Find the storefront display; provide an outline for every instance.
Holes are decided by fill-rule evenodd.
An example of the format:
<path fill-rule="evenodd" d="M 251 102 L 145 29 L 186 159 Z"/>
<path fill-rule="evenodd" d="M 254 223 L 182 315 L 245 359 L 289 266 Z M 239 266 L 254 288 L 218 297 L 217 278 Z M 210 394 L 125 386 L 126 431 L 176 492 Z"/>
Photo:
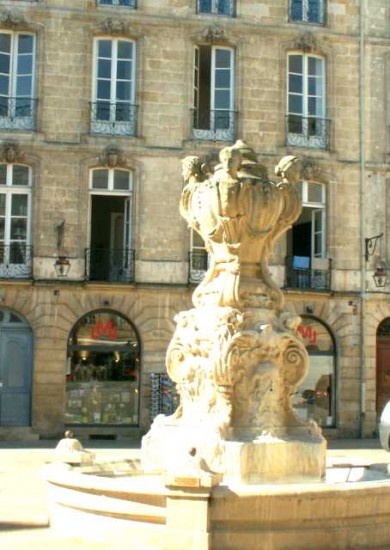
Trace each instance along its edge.
<path fill-rule="evenodd" d="M 309 355 L 309 370 L 307 375 L 293 397 L 293 404 L 298 415 L 304 419 L 313 418 L 321 427 L 329 427 L 334 425 L 335 419 L 335 390 L 334 386 L 335 380 L 335 376 L 334 369 L 335 367 L 333 338 L 325 326 L 317 320 L 311 317 L 302 317 L 302 322 L 299 329 Z"/>
<path fill-rule="evenodd" d="M 134 328 L 128 320 L 116 313 L 110 311 L 100 310 L 84 316 L 73 329 L 68 346 L 68 359 L 66 377 L 66 424 L 111 425 L 138 425 L 139 419 L 139 342 Z"/>

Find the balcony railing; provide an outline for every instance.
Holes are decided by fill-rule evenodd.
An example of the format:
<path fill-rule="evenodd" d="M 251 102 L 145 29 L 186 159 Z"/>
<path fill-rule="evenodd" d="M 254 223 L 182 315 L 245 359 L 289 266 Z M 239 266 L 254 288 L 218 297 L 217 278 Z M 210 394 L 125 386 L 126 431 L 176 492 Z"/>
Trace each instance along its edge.
<path fill-rule="evenodd" d="M 32 269 L 33 247 L 22 242 L 14 242 L 8 245 L 0 244 L 0 279 L 25 278 L 32 278 Z"/>
<path fill-rule="evenodd" d="M 286 144 L 291 146 L 317 148 L 318 149 L 329 149 L 329 131 L 330 123 L 329 119 L 326 119 L 314 117 L 303 117 L 299 115 L 289 114 L 286 118 Z"/>
<path fill-rule="evenodd" d="M 290 11 L 289 15 L 290 21 L 296 21 L 324 25 L 325 0 L 290 0 Z"/>
<path fill-rule="evenodd" d="M 206 250 L 193 250 L 189 252 L 189 267 L 188 282 L 191 284 L 197 284 L 201 282 L 204 278 L 208 267 L 208 255 Z"/>
<path fill-rule="evenodd" d="M 138 106 L 127 102 L 120 102 L 112 103 L 105 101 L 99 101 L 91 103 L 91 133 L 96 134 L 136 136 L 137 122 Z"/>
<path fill-rule="evenodd" d="M 220 110 L 206 110 L 196 109 L 192 111 L 193 127 L 193 139 L 208 140 L 233 141 L 236 137 L 237 115 L 236 111 Z"/>
<path fill-rule="evenodd" d="M 32 98 L 20 97 L 10 97 L 0 96 L 0 130 L 31 130 L 35 129 L 36 117 L 36 110 L 37 100 Z"/>
<path fill-rule="evenodd" d="M 136 0 L 96 0 L 96 4 L 99 6 L 100 5 L 108 5 L 117 6 L 121 7 L 121 6 L 125 7 L 136 8 L 136 4 L 137 4 Z"/>
<path fill-rule="evenodd" d="M 130 249 L 91 248 L 85 250 L 85 279 L 90 281 L 113 282 L 134 282 L 134 250 Z"/>
<path fill-rule="evenodd" d="M 298 263 L 294 262 L 294 259 L 299 257 L 293 257 L 291 258 L 287 258 L 286 265 L 286 283 L 284 287 L 294 289 L 302 289 L 322 291 L 329 291 L 331 288 L 331 260 L 329 259 L 313 260 L 311 267 L 305 268 L 297 267 Z"/>
<path fill-rule="evenodd" d="M 235 13 L 235 0 L 197 0 L 197 9 L 198 13 L 207 13 L 211 14 L 233 16 Z"/>

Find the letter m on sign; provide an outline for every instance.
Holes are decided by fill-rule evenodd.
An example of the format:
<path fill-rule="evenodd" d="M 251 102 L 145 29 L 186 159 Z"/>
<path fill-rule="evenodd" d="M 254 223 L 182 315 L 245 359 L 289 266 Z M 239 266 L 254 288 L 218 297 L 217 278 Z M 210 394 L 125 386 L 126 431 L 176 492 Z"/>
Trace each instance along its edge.
<path fill-rule="evenodd" d="M 298 328 L 298 330 L 302 336 L 305 341 L 306 339 L 306 345 L 310 344 L 311 345 L 315 345 L 317 342 L 317 333 L 313 328 L 311 325 L 304 326 L 300 325 Z"/>

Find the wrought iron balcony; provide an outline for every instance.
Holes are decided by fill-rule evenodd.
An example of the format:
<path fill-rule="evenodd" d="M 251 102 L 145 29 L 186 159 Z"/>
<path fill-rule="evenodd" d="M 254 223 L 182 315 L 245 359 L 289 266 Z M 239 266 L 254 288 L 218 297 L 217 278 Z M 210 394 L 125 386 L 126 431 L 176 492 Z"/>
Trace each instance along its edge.
<path fill-rule="evenodd" d="M 197 9 L 198 13 L 206 13 L 220 15 L 234 16 L 235 12 L 235 0 L 197 0 Z"/>
<path fill-rule="evenodd" d="M 286 258 L 286 282 L 285 287 L 292 289 L 303 289 L 321 291 L 329 291 L 331 288 L 331 259 L 314 259 L 310 262 L 310 258 L 303 258 L 294 256 Z M 303 259 L 308 260 L 306 264 L 302 262 Z M 307 265 L 310 267 L 299 267 Z"/>
<path fill-rule="evenodd" d="M 210 110 L 196 109 L 192 111 L 193 127 L 192 133 L 194 139 L 207 140 L 234 141 L 236 136 L 237 118 L 237 114 L 235 111 L 223 110 Z"/>
<path fill-rule="evenodd" d="M 130 249 L 91 248 L 85 250 L 85 280 L 107 282 L 134 282 L 134 250 Z"/>
<path fill-rule="evenodd" d="M 136 8 L 136 0 L 96 0 L 96 4 L 99 6 L 100 5 L 106 5 L 119 6 L 119 7 L 123 6 L 125 7 Z"/>
<path fill-rule="evenodd" d="M 91 103 L 91 133 L 95 134 L 116 135 L 122 135 L 135 136 L 137 127 L 138 106 L 127 102 L 122 102 L 111 103 L 107 101 L 99 101 Z"/>
<path fill-rule="evenodd" d="M 32 269 L 33 247 L 22 242 L 13 242 L 12 244 L 6 245 L 0 243 L 0 279 L 27 278 L 27 279 L 32 277 Z"/>
<path fill-rule="evenodd" d="M 329 134 L 330 120 L 316 117 L 303 117 L 299 115 L 289 114 L 286 118 L 286 144 L 292 146 L 313 148 L 322 149 L 328 149 L 329 145 Z"/>
<path fill-rule="evenodd" d="M 206 250 L 193 250 L 189 252 L 189 267 L 188 282 L 191 284 L 197 284 L 201 282 L 204 278 L 208 267 L 208 255 Z"/>
<path fill-rule="evenodd" d="M 35 129 L 36 119 L 36 110 L 37 100 L 32 98 L 22 97 L 10 97 L 0 96 L 0 130 L 31 130 Z"/>
<path fill-rule="evenodd" d="M 290 6 L 289 17 L 290 21 L 295 21 L 318 24 L 323 25 L 324 23 L 325 4 L 325 0 L 290 0 Z"/>

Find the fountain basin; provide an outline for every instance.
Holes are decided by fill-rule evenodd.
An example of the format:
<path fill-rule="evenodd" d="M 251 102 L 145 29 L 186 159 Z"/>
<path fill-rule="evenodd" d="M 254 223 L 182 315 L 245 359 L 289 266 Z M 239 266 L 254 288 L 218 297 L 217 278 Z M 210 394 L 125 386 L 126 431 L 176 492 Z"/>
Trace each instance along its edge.
<path fill-rule="evenodd" d="M 390 545 L 390 481 L 387 476 L 386 465 L 342 465 L 327 468 L 326 481 L 313 483 L 261 484 L 222 483 L 213 487 L 184 478 L 175 486 L 161 476 L 141 474 L 136 460 L 77 467 L 61 464 L 52 464 L 46 467 L 44 472 L 49 494 L 49 509 L 51 526 L 62 535 L 102 541 L 122 547 L 125 539 L 135 547 L 145 549 L 235 549 L 239 548 L 284 549 L 321 549 L 372 548 Z"/>

